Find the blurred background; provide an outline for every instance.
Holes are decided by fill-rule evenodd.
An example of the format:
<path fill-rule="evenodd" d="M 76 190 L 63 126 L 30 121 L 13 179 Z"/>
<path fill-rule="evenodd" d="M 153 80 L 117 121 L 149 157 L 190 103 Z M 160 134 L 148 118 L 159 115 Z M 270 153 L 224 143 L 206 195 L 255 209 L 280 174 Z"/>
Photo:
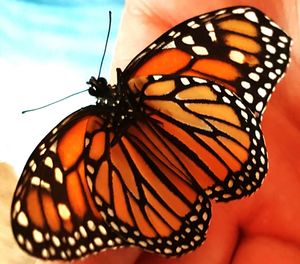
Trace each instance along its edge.
<path fill-rule="evenodd" d="M 105 61 L 102 72 L 102 77 L 109 77 L 110 62 L 113 55 L 114 45 L 123 5 L 123 0 L 8 0 L 0 0 L 0 87 L 1 91 L 0 102 L 1 127 L 0 134 L 0 160 L 12 164 L 19 175 L 26 161 L 33 149 L 46 134 L 62 119 L 72 112 L 83 106 L 93 103 L 95 100 L 86 93 L 74 97 L 48 108 L 35 112 L 22 115 L 22 110 L 39 106 L 87 88 L 86 82 L 92 74 L 97 76 L 101 59 L 108 26 L 108 11 L 112 10 L 112 29 Z"/>
<path fill-rule="evenodd" d="M 1 122 L 0 137 L 0 250 L 0 263 L 31 263 L 16 246 L 12 238 L 9 222 L 9 215 L 10 205 L 17 178 L 20 174 L 30 154 L 43 137 L 59 122 L 70 113 L 96 101 L 86 93 L 78 95 L 50 107 L 32 113 L 22 114 L 23 110 L 38 107 L 87 88 L 86 82 L 92 75 L 97 76 L 107 34 L 108 20 L 108 11 L 112 10 L 112 25 L 109 43 L 101 75 L 108 78 L 110 70 L 110 63 L 113 56 L 115 42 L 125 0 L 0 0 L 0 118 Z"/>

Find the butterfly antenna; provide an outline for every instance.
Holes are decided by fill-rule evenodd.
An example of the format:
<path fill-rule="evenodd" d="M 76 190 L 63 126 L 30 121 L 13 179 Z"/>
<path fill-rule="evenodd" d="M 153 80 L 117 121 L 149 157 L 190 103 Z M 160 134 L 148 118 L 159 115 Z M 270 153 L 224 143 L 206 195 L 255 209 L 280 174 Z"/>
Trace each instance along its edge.
<path fill-rule="evenodd" d="M 60 99 L 50 103 L 42 106 L 40 107 L 35 108 L 22 111 L 22 115 L 23 114 L 30 112 L 31 112 L 45 108 L 57 103 L 58 103 L 71 97 L 87 91 L 89 90 L 87 89 L 80 91 L 72 94 Z M 106 52 L 107 47 L 110 34 L 111 28 L 111 11 L 109 11 L 109 20 L 108 31 L 105 43 L 103 54 L 100 65 L 99 70 L 98 78 L 100 78 L 101 71 L 104 59 Z"/>
<path fill-rule="evenodd" d="M 60 99 L 50 103 L 42 106 L 40 107 L 35 108 L 22 111 L 22 115 L 23 114 L 34 111 L 42 109 L 48 107 L 52 105 L 60 102 L 66 99 L 79 94 L 85 92 L 89 90 L 87 89 L 80 91 L 72 94 Z"/>
<path fill-rule="evenodd" d="M 104 59 L 106 52 L 108 44 L 109 36 L 110 36 L 111 26 L 111 13 L 113 12 L 109 11 L 109 22 L 107 35 L 104 48 L 103 54 L 100 65 L 99 69 L 98 78 L 99 79 L 100 77 L 103 64 Z"/>

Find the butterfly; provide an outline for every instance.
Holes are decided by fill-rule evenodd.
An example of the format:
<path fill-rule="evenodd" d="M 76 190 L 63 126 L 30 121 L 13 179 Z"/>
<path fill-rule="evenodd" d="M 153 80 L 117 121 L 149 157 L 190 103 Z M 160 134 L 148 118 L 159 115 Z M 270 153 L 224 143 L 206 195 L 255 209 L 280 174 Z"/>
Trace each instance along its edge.
<path fill-rule="evenodd" d="M 211 200 L 224 202 L 250 195 L 260 187 L 268 169 L 267 151 L 260 125 L 262 116 L 276 84 L 283 76 L 289 61 L 291 39 L 271 20 L 260 11 L 252 7 L 241 6 L 222 9 L 188 19 L 166 32 L 136 56 L 123 71 L 117 69 L 117 85 L 109 85 L 104 78 L 91 78 L 89 82 L 91 95 L 97 98 L 96 104 L 85 107 L 71 114 L 58 124 L 40 143 L 29 157 L 16 188 L 12 204 L 11 219 L 14 236 L 22 249 L 39 258 L 71 260 L 109 248 L 136 246 L 148 251 L 167 256 L 179 256 L 196 248 L 204 242 L 211 217 Z"/>

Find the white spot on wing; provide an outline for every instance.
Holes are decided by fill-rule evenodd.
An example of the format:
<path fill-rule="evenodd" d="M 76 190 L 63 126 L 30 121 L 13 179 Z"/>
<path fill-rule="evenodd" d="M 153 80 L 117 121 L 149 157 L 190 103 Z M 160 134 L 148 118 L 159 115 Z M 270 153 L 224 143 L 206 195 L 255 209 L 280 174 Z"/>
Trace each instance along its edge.
<path fill-rule="evenodd" d="M 286 54 L 282 53 L 281 52 L 280 56 L 283 60 L 287 60 L 288 59 Z"/>
<path fill-rule="evenodd" d="M 269 44 L 268 45 L 267 43 L 266 48 L 271 54 L 275 54 L 276 52 L 276 48 L 273 46 Z"/>
<path fill-rule="evenodd" d="M 154 43 L 150 45 L 149 48 L 150 49 L 154 49 L 157 45 L 158 44 Z"/>
<path fill-rule="evenodd" d="M 49 251 L 45 248 L 41 250 L 43 251 L 41 253 L 44 258 L 49 258 Z"/>
<path fill-rule="evenodd" d="M 53 243 L 56 247 L 60 247 L 61 243 L 59 239 L 59 238 L 54 235 L 53 235 L 52 239 Z"/>
<path fill-rule="evenodd" d="M 45 240 L 44 239 L 42 233 L 36 229 L 34 229 L 32 233 L 33 237 L 33 239 L 36 241 L 34 242 L 41 243 Z"/>
<path fill-rule="evenodd" d="M 193 20 L 189 22 L 188 21 L 187 26 L 192 27 L 195 23 L 195 21 Z"/>
<path fill-rule="evenodd" d="M 22 246 L 24 243 L 24 237 L 20 234 L 18 234 L 17 236 L 17 240 Z"/>
<path fill-rule="evenodd" d="M 209 54 L 207 49 L 205 47 L 201 46 L 193 46 L 192 49 L 197 55 L 201 55 L 205 56 L 203 55 L 207 55 Z"/>
<path fill-rule="evenodd" d="M 255 108 L 258 112 L 262 111 L 263 107 L 263 102 L 259 102 L 259 104 L 258 102 Z"/>
<path fill-rule="evenodd" d="M 31 179 L 31 184 L 35 186 L 39 186 L 40 184 L 40 178 L 36 176 L 33 176 Z"/>
<path fill-rule="evenodd" d="M 231 102 L 228 98 L 229 97 L 224 96 L 222 97 L 223 101 L 224 102 L 228 104 L 232 103 Z"/>
<path fill-rule="evenodd" d="M 262 40 L 267 43 L 271 42 L 269 41 L 271 40 L 267 37 L 262 37 Z"/>
<path fill-rule="evenodd" d="M 212 85 L 214 89 L 214 90 L 220 93 L 221 91 L 220 87 L 218 85 L 214 84 Z"/>
<path fill-rule="evenodd" d="M 235 14 L 241 14 L 245 13 L 246 9 L 244 8 L 239 8 L 232 10 L 232 13 Z"/>
<path fill-rule="evenodd" d="M 28 225 L 29 224 L 28 219 L 25 213 L 24 212 L 20 212 L 17 217 L 17 222 L 22 226 L 27 227 Z"/>
<path fill-rule="evenodd" d="M 265 89 L 260 87 L 258 90 L 258 94 L 262 97 L 265 97 L 267 93 Z"/>
<path fill-rule="evenodd" d="M 220 15 L 226 13 L 226 9 L 222 9 L 224 10 L 219 10 L 216 14 L 216 15 Z"/>
<path fill-rule="evenodd" d="M 88 228 L 92 231 L 95 231 L 96 227 L 95 223 L 91 220 L 90 219 L 87 223 Z"/>
<path fill-rule="evenodd" d="M 235 50 L 231 50 L 229 53 L 229 58 L 233 61 L 237 63 L 242 64 L 245 62 L 245 57 L 243 53 L 239 51 Z"/>
<path fill-rule="evenodd" d="M 279 38 L 282 42 L 287 43 L 288 43 L 288 38 L 284 36 L 280 36 Z"/>
<path fill-rule="evenodd" d="M 101 234 L 106 236 L 107 234 L 107 232 L 105 228 L 103 227 L 105 226 L 99 225 L 99 227 L 98 227 Z"/>
<path fill-rule="evenodd" d="M 152 76 L 155 81 L 156 81 L 162 78 L 162 75 L 154 75 Z"/>
<path fill-rule="evenodd" d="M 254 98 L 253 98 L 252 94 L 245 92 L 244 97 L 245 100 L 249 103 L 253 103 Z"/>
<path fill-rule="evenodd" d="M 189 85 L 190 84 L 190 80 L 189 82 L 188 78 L 182 78 L 180 79 L 183 85 Z"/>
<path fill-rule="evenodd" d="M 259 131 L 257 130 L 255 130 L 255 135 L 258 140 L 260 140 L 261 136 Z"/>
<path fill-rule="evenodd" d="M 174 36 L 176 32 L 175 31 L 171 31 L 169 34 L 169 36 Z"/>
<path fill-rule="evenodd" d="M 201 84 L 202 83 L 207 83 L 207 81 L 198 77 L 193 77 L 193 80 L 196 82 Z"/>
<path fill-rule="evenodd" d="M 255 13 L 253 11 L 249 11 L 245 13 L 245 17 L 249 20 L 253 22 L 257 23 L 259 22 L 257 17 Z"/>
<path fill-rule="evenodd" d="M 249 78 L 252 79 L 252 80 L 257 82 L 257 80 L 258 82 L 260 78 L 258 74 L 253 72 L 252 71 L 249 75 Z"/>
<path fill-rule="evenodd" d="M 265 61 L 264 63 L 266 67 L 271 68 L 273 68 L 273 63 L 269 61 Z"/>
<path fill-rule="evenodd" d="M 61 170 L 59 169 L 61 168 L 56 167 L 54 170 L 54 172 L 55 180 L 61 184 L 63 183 L 63 175 Z"/>
<path fill-rule="evenodd" d="M 69 209 L 65 204 L 59 203 L 58 206 L 58 212 L 60 216 L 63 220 L 69 220 L 71 216 L 71 213 Z"/>
<path fill-rule="evenodd" d="M 255 71 L 256 69 L 256 72 L 261 73 L 263 72 L 263 68 L 259 67 L 256 67 Z"/>
<path fill-rule="evenodd" d="M 200 25 L 196 23 L 194 22 L 196 21 L 190 21 L 187 25 L 192 28 L 195 29 L 199 27 L 200 27 Z"/>
<path fill-rule="evenodd" d="M 31 243 L 27 238 L 25 241 L 25 245 L 26 249 L 30 252 L 33 252 L 33 248 Z"/>
<path fill-rule="evenodd" d="M 42 187 L 48 190 L 50 190 L 50 186 L 51 187 L 49 183 L 43 180 L 41 180 L 40 185 Z"/>
<path fill-rule="evenodd" d="M 270 37 L 273 35 L 273 30 L 270 28 L 263 26 L 260 27 L 262 34 L 263 34 Z"/>
<path fill-rule="evenodd" d="M 181 34 L 181 32 L 177 32 L 173 37 L 174 38 L 176 38 L 180 36 Z"/>
<path fill-rule="evenodd" d="M 248 115 L 245 111 L 241 110 L 241 115 L 245 118 L 243 119 L 248 120 Z"/>
<path fill-rule="evenodd" d="M 209 35 L 212 41 L 213 42 L 217 41 L 217 38 L 215 32 L 209 32 Z"/>
<path fill-rule="evenodd" d="M 165 49 L 169 49 L 176 48 L 175 42 L 173 41 L 172 41 L 168 43 L 162 48 Z"/>
<path fill-rule="evenodd" d="M 242 87 L 246 89 L 249 89 L 251 87 L 250 83 L 246 81 L 242 81 L 241 84 Z"/>
<path fill-rule="evenodd" d="M 246 109 L 245 105 L 239 100 L 236 100 L 236 104 L 239 108 L 244 109 Z"/>
<path fill-rule="evenodd" d="M 95 238 L 94 239 L 95 246 L 96 245 L 99 247 L 103 245 L 103 242 L 101 238 L 100 237 L 97 237 Z"/>
<path fill-rule="evenodd" d="M 81 227 L 80 225 L 79 230 L 82 236 L 86 238 L 88 235 L 85 228 L 82 226 Z"/>
<path fill-rule="evenodd" d="M 68 243 L 72 246 L 74 246 L 76 244 L 76 240 L 72 237 L 70 237 L 72 236 L 68 237 Z"/>
<path fill-rule="evenodd" d="M 273 72 L 270 72 L 268 76 L 271 80 L 272 80 L 276 79 L 277 75 Z"/>
<path fill-rule="evenodd" d="M 48 156 L 47 158 L 46 156 L 46 160 L 45 158 L 44 163 L 47 167 L 52 168 L 53 168 L 53 163 L 52 158 Z"/>
<path fill-rule="evenodd" d="M 207 30 L 207 31 L 212 32 L 210 31 L 214 31 L 214 27 L 213 27 L 212 23 L 208 22 L 205 24 L 205 26 Z"/>

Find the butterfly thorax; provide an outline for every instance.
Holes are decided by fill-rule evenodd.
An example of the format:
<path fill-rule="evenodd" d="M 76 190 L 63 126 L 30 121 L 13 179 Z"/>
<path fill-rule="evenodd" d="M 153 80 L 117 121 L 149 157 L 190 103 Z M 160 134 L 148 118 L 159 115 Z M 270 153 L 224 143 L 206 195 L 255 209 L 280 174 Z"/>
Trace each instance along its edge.
<path fill-rule="evenodd" d="M 117 68 L 118 80 L 116 85 L 112 85 L 108 84 L 106 79 L 102 77 L 94 78 L 96 77 L 91 77 L 89 81 L 86 83 L 90 85 L 89 94 L 97 98 L 97 102 L 96 103 L 99 109 L 102 114 L 106 119 L 108 123 L 108 127 L 111 127 L 118 138 L 119 138 L 129 125 L 136 120 L 138 120 L 141 115 L 141 111 L 138 109 L 136 101 L 133 97 L 129 90 L 127 82 L 123 82 L 122 73 L 120 69 Z"/>

